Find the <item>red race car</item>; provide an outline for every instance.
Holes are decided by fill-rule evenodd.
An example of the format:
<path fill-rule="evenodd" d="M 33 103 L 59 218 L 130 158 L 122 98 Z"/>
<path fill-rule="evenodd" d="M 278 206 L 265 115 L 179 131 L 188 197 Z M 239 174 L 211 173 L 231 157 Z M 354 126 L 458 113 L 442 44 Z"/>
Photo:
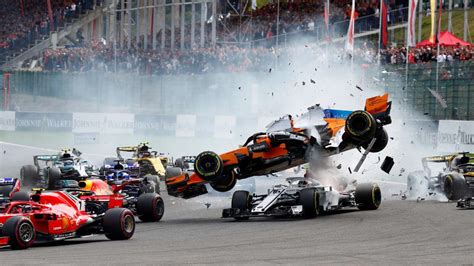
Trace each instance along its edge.
<path fill-rule="evenodd" d="M 267 127 L 267 132 L 257 133 L 248 138 L 246 142 L 237 149 L 219 155 L 210 151 L 201 152 L 195 159 L 193 170 L 181 172 L 178 167 L 168 169 L 166 184 L 169 195 L 186 198 L 191 198 L 208 192 L 204 184 L 209 183 L 214 190 L 224 192 L 231 190 L 239 179 L 243 179 L 253 176 L 265 175 L 288 169 L 311 161 L 311 158 L 317 158 L 334 155 L 355 148 L 362 147 L 370 152 L 378 152 L 384 149 L 388 142 L 388 135 L 383 127 L 391 123 L 390 112 L 391 104 L 388 100 L 388 94 L 366 99 L 365 110 L 351 111 L 328 109 L 323 109 L 318 105 L 308 108 L 308 112 L 296 119 L 288 115 L 274 122 Z"/>
<path fill-rule="evenodd" d="M 31 247 L 35 242 L 56 241 L 98 234 L 105 234 L 106 237 L 112 240 L 126 240 L 133 236 L 135 229 L 135 221 L 133 213 L 129 209 L 123 208 L 113 208 L 99 214 L 87 211 L 90 203 L 80 199 L 66 191 L 44 192 L 38 191 L 30 197 L 27 193 L 19 192 L 15 194 L 16 199 L 23 195 L 23 200 L 10 202 L 0 207 L 0 246 L 9 246 L 13 249 L 25 249 Z"/>
<path fill-rule="evenodd" d="M 87 179 L 78 183 L 78 188 L 65 188 L 65 190 L 76 195 L 81 199 L 89 202 L 89 211 L 99 214 L 104 212 L 111 208 L 122 207 L 130 209 L 141 221 L 148 222 L 156 222 L 160 221 L 164 213 L 164 205 L 163 200 L 159 194 L 152 192 L 147 193 L 139 191 L 143 180 L 137 179 L 124 180 L 118 185 L 113 185 L 109 186 L 106 182 L 100 179 Z"/>

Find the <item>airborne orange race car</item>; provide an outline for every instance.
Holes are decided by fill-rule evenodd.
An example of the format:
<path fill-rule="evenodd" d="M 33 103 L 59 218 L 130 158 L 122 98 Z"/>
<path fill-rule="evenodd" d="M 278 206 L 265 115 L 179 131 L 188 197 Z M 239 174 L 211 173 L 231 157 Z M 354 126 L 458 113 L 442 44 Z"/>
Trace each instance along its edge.
<path fill-rule="evenodd" d="M 196 156 L 194 163 L 194 171 L 172 171 L 179 174 L 172 176 L 168 175 L 166 182 L 168 194 L 177 197 L 190 198 L 207 193 L 205 185 L 207 182 L 215 191 L 224 192 L 231 190 L 239 179 L 243 179 L 253 176 L 265 175 L 285 170 L 308 162 L 315 156 L 331 156 L 355 148 L 362 147 L 366 149 L 370 148 L 370 152 L 378 152 L 384 149 L 388 142 L 388 135 L 383 127 L 391 123 L 390 111 L 392 103 L 388 101 L 388 94 L 367 99 L 364 110 L 351 111 L 328 109 L 323 109 L 318 105 L 308 108 L 308 112 L 296 119 L 288 115 L 274 122 L 267 127 L 267 132 L 257 133 L 249 137 L 245 143 L 237 149 L 219 155 L 211 151 L 205 151 Z M 334 145 L 334 140 L 339 137 L 341 139 L 337 146 Z"/>

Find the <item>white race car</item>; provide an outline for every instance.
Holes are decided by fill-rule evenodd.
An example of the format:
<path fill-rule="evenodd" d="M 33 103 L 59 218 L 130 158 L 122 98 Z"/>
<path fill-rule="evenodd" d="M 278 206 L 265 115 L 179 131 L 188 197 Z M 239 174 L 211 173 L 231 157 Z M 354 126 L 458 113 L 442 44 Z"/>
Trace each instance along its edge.
<path fill-rule="evenodd" d="M 365 183 L 357 185 L 354 189 L 347 190 L 344 192 L 339 192 L 335 190 L 330 186 L 323 186 L 317 180 L 301 177 L 287 178 L 288 184 L 274 186 L 267 195 L 253 195 L 246 191 L 235 191 L 232 198 L 231 208 L 224 209 L 222 214 L 223 218 L 233 217 L 237 220 L 245 220 L 251 217 L 260 217 L 277 216 L 281 217 L 302 216 L 308 218 L 313 218 L 325 212 L 343 209 L 344 208 L 357 208 L 361 210 L 375 210 L 380 206 L 381 200 L 381 191 L 378 185 L 374 183 Z"/>

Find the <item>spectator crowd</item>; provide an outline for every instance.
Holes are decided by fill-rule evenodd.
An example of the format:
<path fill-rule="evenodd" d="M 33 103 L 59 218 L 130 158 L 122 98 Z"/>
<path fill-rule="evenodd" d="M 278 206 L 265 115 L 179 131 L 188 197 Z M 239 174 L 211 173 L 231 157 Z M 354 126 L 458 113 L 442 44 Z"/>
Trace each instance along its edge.
<path fill-rule="evenodd" d="M 67 20 L 77 17 L 89 9 L 93 8 L 94 0 L 51 0 L 52 17 L 53 21 L 51 23 L 46 2 L 45 0 L 2 0 L 0 4 L 0 59 L 2 59 L 11 52 L 16 52 L 23 48 L 27 48 L 29 44 L 31 44 L 41 37 L 49 35 L 50 31 L 64 25 Z M 96 4 L 101 2 L 96 0 Z"/>
<path fill-rule="evenodd" d="M 194 74 L 214 72 L 263 71 L 278 62 L 284 62 L 294 51 L 286 46 L 275 49 L 274 37 L 277 33 L 276 20 L 278 3 L 274 2 L 252 11 L 252 26 L 237 29 L 240 25 L 237 17 L 229 16 L 227 31 L 239 32 L 239 36 L 225 33 L 222 29 L 218 31 L 219 40 L 224 42 L 243 41 L 244 45 L 217 45 L 213 47 L 187 47 L 183 49 L 166 47 L 152 50 L 150 37 L 145 48 L 143 36 L 133 42 L 131 48 L 115 47 L 104 40 L 91 42 L 78 46 L 46 50 L 39 56 L 24 64 L 24 68 L 36 68 L 46 71 L 83 72 L 93 71 L 110 72 L 128 72 L 153 75 L 166 74 Z M 52 0 L 54 17 L 54 22 L 50 23 L 44 0 L 24 0 L 22 9 L 18 0 L 3 0 L 11 3 L 7 5 L 0 5 L 0 20 L 8 20 L 0 31 L 0 49 L 8 49 L 24 45 L 40 35 L 48 33 L 51 26 L 56 28 L 69 19 L 77 17 L 86 10 L 93 8 L 93 2 L 98 3 L 102 1 L 82 0 Z M 409 52 L 403 47 L 388 48 L 379 54 L 376 48 L 364 44 L 354 52 L 355 58 L 362 63 L 405 64 L 407 60 L 411 63 L 466 61 L 474 60 L 474 49 L 470 47 L 441 47 L 439 55 L 433 47 L 412 48 Z M 324 1 L 320 0 L 310 1 L 294 0 L 292 1 L 280 1 L 279 34 L 286 34 L 315 31 L 316 26 L 324 25 Z M 359 19 L 356 25 L 356 32 L 379 27 L 379 1 L 373 0 L 357 1 L 356 15 Z M 351 10 L 350 0 L 331 0 L 331 10 L 329 18 L 332 34 L 338 36 L 345 33 Z M 405 10 L 408 1 L 390 1 L 388 23 L 400 21 L 406 17 Z M 342 58 L 346 58 L 343 48 L 339 50 Z M 175 38 L 180 39 L 179 32 L 175 32 Z M 244 40 L 239 39 L 241 35 L 246 36 Z M 20 20 L 13 18 L 21 16 Z M 340 30 L 336 25 L 341 24 Z M 185 38 L 190 38 L 187 33 Z M 268 42 L 257 42 L 263 40 Z"/>

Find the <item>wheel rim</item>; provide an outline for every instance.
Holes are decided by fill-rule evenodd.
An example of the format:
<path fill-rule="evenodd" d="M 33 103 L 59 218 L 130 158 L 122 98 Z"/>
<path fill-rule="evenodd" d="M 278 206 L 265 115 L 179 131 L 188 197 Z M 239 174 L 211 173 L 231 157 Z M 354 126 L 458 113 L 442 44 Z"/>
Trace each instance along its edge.
<path fill-rule="evenodd" d="M 207 173 L 211 172 L 215 172 L 217 167 L 217 164 L 216 159 L 210 156 L 207 156 L 201 159 L 200 167 L 203 172 Z"/>
<path fill-rule="evenodd" d="M 160 199 L 162 198 L 159 198 L 156 204 L 156 212 L 158 216 L 159 216 L 163 215 L 164 211 L 163 205 L 164 205 L 162 200 Z"/>
<path fill-rule="evenodd" d="M 27 222 L 23 222 L 19 227 L 19 235 L 21 240 L 25 243 L 31 242 L 34 236 L 34 230 L 31 224 Z"/>
<path fill-rule="evenodd" d="M 127 214 L 124 219 L 124 231 L 129 234 L 133 232 L 134 228 L 134 219 L 132 215 Z"/>

